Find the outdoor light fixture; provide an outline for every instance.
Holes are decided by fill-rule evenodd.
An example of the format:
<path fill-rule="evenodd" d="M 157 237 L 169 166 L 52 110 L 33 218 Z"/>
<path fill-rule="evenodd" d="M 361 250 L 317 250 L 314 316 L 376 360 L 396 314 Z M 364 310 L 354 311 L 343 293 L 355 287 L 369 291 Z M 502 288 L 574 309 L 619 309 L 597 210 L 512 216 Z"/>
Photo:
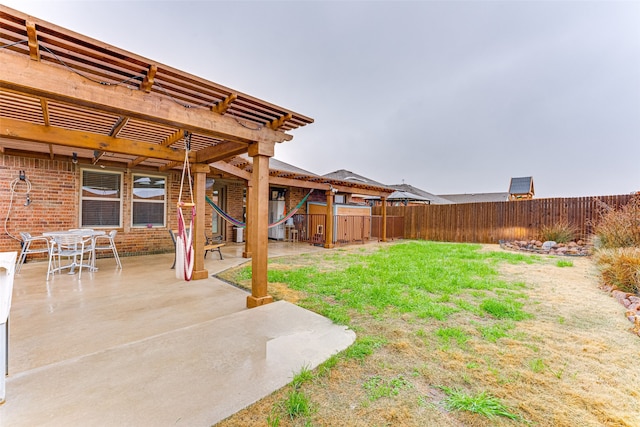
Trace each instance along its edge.
<path fill-rule="evenodd" d="M 77 152 L 73 152 L 72 155 L 72 163 L 77 164 L 78 162 L 78 156 Z"/>

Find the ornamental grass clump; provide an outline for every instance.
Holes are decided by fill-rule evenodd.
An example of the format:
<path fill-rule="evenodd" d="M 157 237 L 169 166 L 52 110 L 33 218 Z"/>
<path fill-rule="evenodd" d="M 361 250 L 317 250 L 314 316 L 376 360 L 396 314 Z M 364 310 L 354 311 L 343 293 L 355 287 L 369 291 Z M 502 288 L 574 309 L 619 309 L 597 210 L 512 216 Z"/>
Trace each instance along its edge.
<path fill-rule="evenodd" d="M 599 221 L 594 227 L 597 245 L 596 261 L 600 269 L 604 283 L 608 285 L 612 285 L 625 292 L 636 293 L 640 292 L 640 195 L 636 195 L 625 205 L 619 209 L 615 209 L 603 204 Z"/>
<path fill-rule="evenodd" d="M 619 290 L 630 293 L 640 293 L 640 247 L 632 247 L 630 248 L 600 249 L 596 254 L 596 260 L 600 269 L 603 280 L 605 284 L 614 286 Z"/>
<path fill-rule="evenodd" d="M 598 248 L 640 247 L 640 195 L 636 195 L 626 204 L 619 209 L 614 209 L 603 203 L 601 205 L 601 210 L 598 221 L 594 224 L 594 235 L 595 233 Z"/>
<path fill-rule="evenodd" d="M 576 227 L 572 226 L 567 220 L 562 220 L 558 222 L 551 225 L 546 225 L 541 227 L 540 232 L 542 242 L 543 241 L 553 241 L 559 243 L 567 243 L 574 240 L 576 237 L 577 231 Z"/>

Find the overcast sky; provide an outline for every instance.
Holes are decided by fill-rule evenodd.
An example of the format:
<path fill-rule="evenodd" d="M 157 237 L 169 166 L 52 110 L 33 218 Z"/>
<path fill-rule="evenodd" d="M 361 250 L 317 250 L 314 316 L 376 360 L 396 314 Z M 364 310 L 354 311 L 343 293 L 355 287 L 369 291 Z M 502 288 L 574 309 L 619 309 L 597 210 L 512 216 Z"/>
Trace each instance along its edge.
<path fill-rule="evenodd" d="M 506 192 L 511 177 L 533 176 L 537 198 L 622 194 L 640 190 L 640 2 L 636 1 L 343 1 L 60 1 L 0 0 L 2 4 L 143 56 L 241 91 L 313 118 L 316 122 L 293 132 L 294 140 L 276 146 L 276 158 L 321 175 L 343 168 L 386 184 L 408 183 L 434 194 Z"/>

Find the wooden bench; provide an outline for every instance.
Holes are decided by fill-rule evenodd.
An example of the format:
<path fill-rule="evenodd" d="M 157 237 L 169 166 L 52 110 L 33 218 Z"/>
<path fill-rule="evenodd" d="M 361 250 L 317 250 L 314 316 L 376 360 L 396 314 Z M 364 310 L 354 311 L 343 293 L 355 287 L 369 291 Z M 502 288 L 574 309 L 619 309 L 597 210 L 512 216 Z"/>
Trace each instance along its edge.
<path fill-rule="evenodd" d="M 223 257 L 221 253 L 221 247 L 225 246 L 225 243 L 209 243 L 210 239 L 212 241 L 211 239 L 207 238 L 207 244 L 205 244 L 204 249 L 204 256 L 206 260 L 207 253 L 211 251 L 212 252 L 216 251 L 219 253 L 220 259 L 221 260 L 223 260 Z"/>
<path fill-rule="evenodd" d="M 223 260 L 223 255 L 222 257 L 221 248 L 226 244 L 221 242 L 221 235 L 216 239 L 208 238 L 210 237 L 205 236 L 206 242 L 204 248 L 204 257 L 206 260 L 207 253 L 211 251 L 212 252 L 217 251 L 219 254 L 221 260 Z M 175 256 L 175 252 L 176 236 L 178 232 L 177 230 L 173 230 L 169 229 L 169 232 L 174 245 L 174 261 L 171 269 L 174 269 L 176 261 Z"/>

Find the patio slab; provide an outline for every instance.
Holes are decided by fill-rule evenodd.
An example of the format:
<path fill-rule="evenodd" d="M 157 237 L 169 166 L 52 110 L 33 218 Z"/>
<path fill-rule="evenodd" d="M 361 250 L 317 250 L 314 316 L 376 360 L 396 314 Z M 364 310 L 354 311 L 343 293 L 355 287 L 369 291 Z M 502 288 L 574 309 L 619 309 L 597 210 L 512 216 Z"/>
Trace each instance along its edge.
<path fill-rule="evenodd" d="M 302 367 L 313 368 L 334 354 L 348 347 L 355 338 L 355 334 L 319 315 L 282 301 L 249 310 L 245 308 L 247 292 L 212 278 L 190 282 L 179 282 L 168 268 L 174 259 L 168 255 L 122 258 L 124 270 L 112 268 L 113 259 L 98 260 L 99 271 L 82 275 L 80 282 L 75 275 L 58 275 L 47 283 L 45 263 L 28 263 L 16 278 L 11 316 L 9 375 L 6 382 L 7 400 L 0 408 L 0 425 L 23 426 L 128 426 L 210 426 L 287 384 Z M 226 264 L 247 262 L 228 249 L 225 258 Z M 316 249 L 279 245 L 274 251 L 270 253 Z M 223 267 L 219 259 L 210 259 L 206 265 L 210 272 Z"/>

